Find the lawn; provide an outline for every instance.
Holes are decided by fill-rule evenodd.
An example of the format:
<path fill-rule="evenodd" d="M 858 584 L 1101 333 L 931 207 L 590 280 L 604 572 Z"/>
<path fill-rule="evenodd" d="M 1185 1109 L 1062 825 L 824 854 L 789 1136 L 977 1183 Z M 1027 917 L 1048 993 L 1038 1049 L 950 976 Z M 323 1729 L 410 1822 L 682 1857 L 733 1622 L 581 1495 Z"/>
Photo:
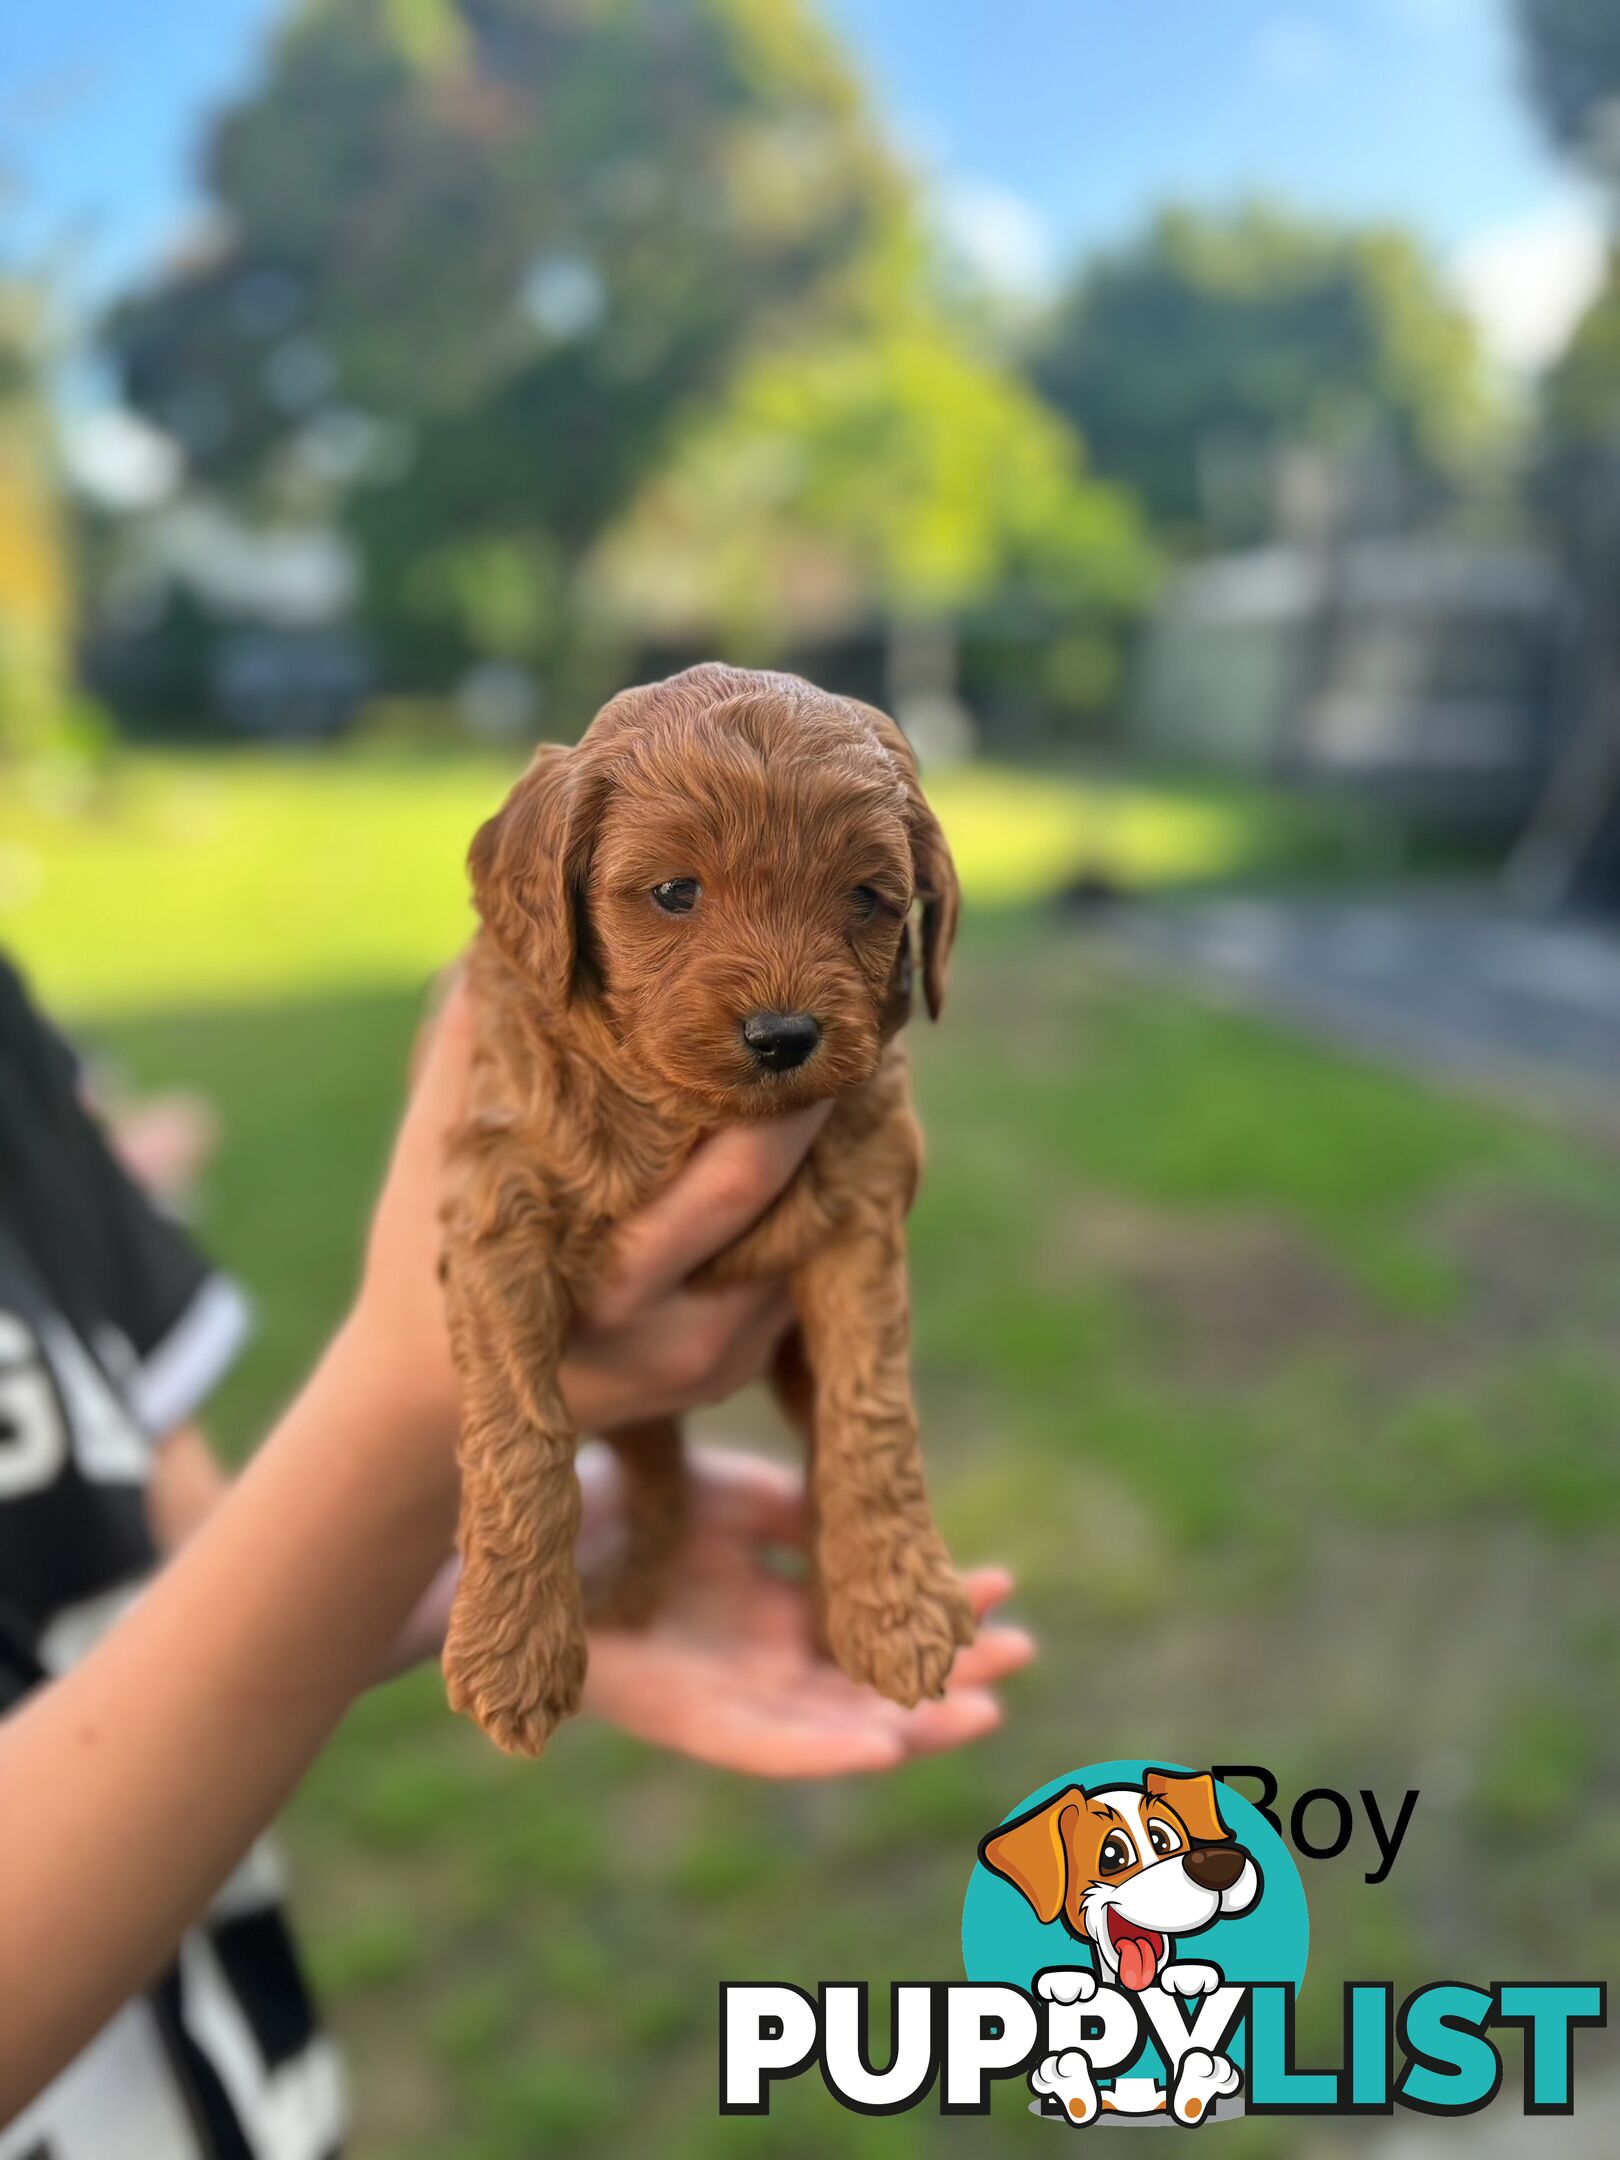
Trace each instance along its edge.
<path fill-rule="evenodd" d="M 1424 1793 L 1395 1876 L 1368 1890 L 1358 1852 L 1306 1869 L 1315 1944 L 1300 2026 L 1306 2052 L 1336 2045 L 1338 1979 L 1600 1975 L 1610 1969 L 1620 1880 L 1613 1703 L 1620 1662 L 1612 1589 L 1620 1556 L 1620 1174 L 1606 1155 L 1113 972 L 1105 951 L 1027 906 L 970 918 L 945 1024 L 916 1045 L 931 1167 L 914 1223 L 918 1373 L 940 1516 L 959 1554 L 1009 1560 L 1046 1655 L 1011 1691 L 1007 1730 L 981 1749 L 860 1786 L 759 1788 L 662 1760 L 607 1731 L 571 1727 L 538 1769 L 505 1763 L 444 1711 L 428 1672 L 364 1703 L 292 1805 L 286 1827 L 312 1959 L 354 2063 L 364 2152 L 399 2160 L 528 2160 L 536 2154 L 782 2155 L 1002 2151 L 1022 2098 L 1005 2090 L 990 2121 L 844 2116 L 815 2083 L 790 2090 L 770 2119 L 720 2122 L 714 2113 L 716 1981 L 955 1975 L 960 1903 L 977 1837 L 1031 1788 L 1072 1765 L 1124 1754 L 1271 1762 L 1287 1795 L 1315 1785 Z M 417 1010 L 417 986 L 458 906 L 433 833 L 466 824 L 499 780 L 464 769 L 406 787 L 409 875 L 360 853 L 344 898 L 370 917 L 390 894 L 400 915 L 364 947 L 307 898 L 338 875 L 324 842 L 353 823 L 317 796 L 219 897 L 232 795 L 202 856 L 126 840 L 118 874 L 32 825 L 37 898 L 15 942 L 136 1081 L 200 1084 L 223 1108 L 227 1142 L 206 1194 L 205 1231 L 258 1294 L 264 1325 L 215 1419 L 232 1454 L 251 1446 L 341 1306 Z M 982 899 L 999 853 L 1028 875 L 1016 832 L 962 847 Z M 1297 2151 L 1288 2124 L 1221 2132 L 1234 2155 Z M 743 1402 L 715 1421 L 731 1437 L 769 1432 L 766 1408 Z M 260 805 L 305 775 L 255 760 Z M 253 927 L 232 974 L 221 920 Z M 91 862 L 97 902 L 62 883 Z"/>
<path fill-rule="evenodd" d="M 497 805 L 516 768 L 512 758 L 343 751 L 125 754 L 92 795 L 55 796 L 8 776 L 0 803 L 0 938 L 30 953 L 41 989 L 61 1008 L 105 1014 L 150 1009 L 154 1004 L 215 1005 L 341 989 L 419 984 L 467 934 L 464 851 L 476 824 Z M 1127 785 L 976 763 L 940 775 L 929 788 L 949 831 L 970 903 L 1004 906 L 1038 900 L 1083 873 L 1133 887 L 1214 879 L 1297 850 L 1321 826 L 1261 795 L 1176 786 Z"/>

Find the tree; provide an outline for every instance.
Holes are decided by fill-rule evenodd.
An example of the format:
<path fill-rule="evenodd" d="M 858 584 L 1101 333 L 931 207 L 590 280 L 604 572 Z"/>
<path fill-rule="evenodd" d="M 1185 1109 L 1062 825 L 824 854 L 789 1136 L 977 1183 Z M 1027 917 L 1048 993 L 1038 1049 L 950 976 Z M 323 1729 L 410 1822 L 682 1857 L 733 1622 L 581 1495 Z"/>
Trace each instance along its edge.
<path fill-rule="evenodd" d="M 674 457 L 599 552 L 593 584 L 600 600 L 626 624 L 653 624 L 674 642 L 718 635 L 730 648 L 768 659 L 805 642 L 876 630 L 892 639 L 954 623 L 971 639 L 1009 606 L 1021 613 L 1024 644 L 1040 644 L 1041 680 L 1024 688 L 1044 709 L 1089 715 L 1107 704 L 1115 689 L 1124 627 L 1138 616 L 1152 583 L 1153 555 L 1134 505 L 1117 490 L 1088 479 L 1075 435 L 1013 371 L 975 352 L 923 303 L 897 303 L 891 287 L 884 303 L 799 341 L 760 350 L 741 371 L 728 400 L 686 435 Z"/>
<path fill-rule="evenodd" d="M 1612 911 L 1620 904 L 1620 476 L 1620 248 L 1617 244 L 1606 281 L 1544 384 L 1535 495 L 1582 600 L 1574 719 L 1543 796 L 1516 853 L 1512 874 L 1521 894 L 1544 902 L 1574 897 Z M 1549 136 L 1612 183 L 1611 212 L 1620 218 L 1620 20 L 1608 0 L 1516 0 L 1530 94 Z"/>
<path fill-rule="evenodd" d="M 1605 0 L 1516 0 L 1531 98 L 1552 140 L 1593 163 L 1620 188 L 1620 14 Z M 1575 462 L 1562 478 L 1585 490 L 1591 483 L 1590 453 L 1600 449 L 1612 458 L 1620 449 L 1620 251 L 1617 247 L 1605 285 L 1575 329 L 1568 348 L 1548 374 L 1543 401 L 1545 444 L 1555 464 Z"/>
<path fill-rule="evenodd" d="M 1392 469 L 1409 504 L 1447 487 L 1465 468 L 1489 428 L 1489 408 L 1477 335 L 1416 243 L 1395 229 L 1345 230 L 1308 223 L 1274 209 L 1251 205 L 1227 217 L 1168 210 L 1135 242 L 1085 268 L 1038 338 L 1032 364 L 1037 385 L 1079 428 L 1101 473 L 1135 488 L 1160 524 L 1183 539 L 1261 537 L 1269 524 L 1276 459 L 1290 446 L 1315 446 L 1348 470 L 1375 458 Z M 1216 507 L 1214 480 L 1247 469 L 1255 479 L 1234 507 Z"/>
<path fill-rule="evenodd" d="M 43 382 L 42 295 L 25 280 L 0 280 L 0 759 L 30 756 L 62 742 L 73 697 L 71 660 L 72 584 L 69 554 Z"/>
<path fill-rule="evenodd" d="M 262 83 L 216 129 L 207 166 L 216 234 L 151 293 L 131 298 L 110 321 L 108 338 L 132 403 L 184 443 L 195 477 L 265 515 L 313 515 L 339 504 L 365 555 L 370 608 L 402 673 L 442 678 L 470 648 L 538 657 L 558 640 L 571 564 L 633 496 L 682 414 L 721 385 L 745 338 L 804 303 L 866 244 L 903 197 L 840 57 L 797 0 L 308 0 L 281 31 Z"/>
<path fill-rule="evenodd" d="M 1567 348 L 1549 373 L 1544 388 L 1542 407 L 1547 437 L 1553 446 L 1580 454 L 1600 447 L 1620 452 L 1620 261 L 1612 261 L 1606 283 L 1578 325 Z"/>
<path fill-rule="evenodd" d="M 1609 0 L 1515 0 L 1533 102 L 1553 141 L 1584 156 L 1593 156 L 1610 177 L 1620 177 L 1620 15 Z"/>

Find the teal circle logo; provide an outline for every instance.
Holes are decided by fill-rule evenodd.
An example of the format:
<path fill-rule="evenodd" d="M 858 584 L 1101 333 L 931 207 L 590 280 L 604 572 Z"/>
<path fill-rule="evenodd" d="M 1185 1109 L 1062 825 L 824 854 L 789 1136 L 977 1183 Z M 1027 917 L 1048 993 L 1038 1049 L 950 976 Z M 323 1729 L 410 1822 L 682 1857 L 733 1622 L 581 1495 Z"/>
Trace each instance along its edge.
<path fill-rule="evenodd" d="M 1038 1977 L 1059 1968 L 1093 1975 L 1098 1986 L 1137 1996 L 1154 1988 L 1182 1994 L 1196 2008 L 1195 1986 L 1210 1986 L 1209 1967 L 1228 1984 L 1302 1983 L 1308 1954 L 1309 1918 L 1299 1872 L 1284 1841 L 1250 1800 L 1207 1774 L 1148 1757 L 1087 1764 L 1035 1790 L 982 1839 L 963 1907 L 962 1938 L 965 1973 L 972 1981 L 1015 1985 L 1035 1995 Z M 1150 2043 L 1130 2069 L 1138 2081 L 1164 2077 L 1163 2059 Z"/>

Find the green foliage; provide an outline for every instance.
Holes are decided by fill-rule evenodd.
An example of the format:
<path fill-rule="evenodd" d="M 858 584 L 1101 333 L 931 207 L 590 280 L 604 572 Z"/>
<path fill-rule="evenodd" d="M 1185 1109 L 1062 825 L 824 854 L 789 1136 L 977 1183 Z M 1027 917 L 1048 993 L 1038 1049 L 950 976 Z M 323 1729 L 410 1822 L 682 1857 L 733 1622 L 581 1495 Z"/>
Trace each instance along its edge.
<path fill-rule="evenodd" d="M 1255 476 L 1231 537 L 1251 537 L 1266 527 L 1272 458 L 1295 443 L 1324 449 L 1347 470 L 1374 456 L 1392 462 L 1407 488 L 1422 493 L 1457 479 L 1488 437 L 1490 418 L 1476 333 L 1415 241 L 1394 228 L 1344 229 L 1310 223 L 1268 206 L 1252 205 L 1222 217 L 1182 209 L 1165 212 L 1133 244 L 1086 267 L 1045 328 L 1032 359 L 1037 384 L 1080 429 L 1102 474 L 1134 487 L 1159 522 L 1187 536 L 1205 528 L 1212 460 L 1253 468 Z"/>
<path fill-rule="evenodd" d="M 1530 91 L 1542 120 L 1553 140 L 1579 151 L 1598 152 L 1610 170 L 1620 169 L 1620 138 L 1599 142 L 1597 135 L 1612 133 L 1603 120 L 1604 109 L 1620 105 L 1620 16 L 1609 0 L 1516 0 L 1516 11 L 1526 51 Z"/>
<path fill-rule="evenodd" d="M 1606 283 L 1577 327 L 1569 345 L 1546 379 L 1543 406 L 1544 421 L 1552 445 L 1577 452 L 1599 449 L 1620 450 L 1620 254 L 1612 258 Z"/>
<path fill-rule="evenodd" d="M 0 278 L 0 759 L 32 758 L 51 753 L 73 753 L 95 717 L 89 710 L 76 714 L 70 694 L 72 573 L 66 534 L 57 496 L 53 441 L 44 392 L 44 299 L 32 284 Z"/>
<path fill-rule="evenodd" d="M 721 383 L 743 338 L 799 305 L 874 237 L 902 194 L 839 58 L 798 0 L 313 0 L 290 16 L 259 84 L 217 127 L 206 171 L 224 239 L 115 313 L 107 337 L 134 403 L 184 442 L 197 475 L 269 515 L 310 515 L 344 502 L 367 559 L 370 603 L 400 674 L 433 677 L 466 649 L 542 651 L 558 637 L 556 557 L 577 554 L 630 499 L 682 412 Z M 525 608 L 509 599 L 514 580 L 534 578 L 537 598 Z"/>
<path fill-rule="evenodd" d="M 671 633 L 716 627 L 731 648 L 767 652 L 792 636 L 865 625 L 886 614 L 955 615 L 1009 591 L 1074 632 L 1088 619 L 1116 625 L 1141 608 L 1151 583 L 1152 555 L 1132 505 L 1116 490 L 1085 479 L 1075 437 L 1011 372 L 967 349 L 938 318 L 889 304 L 886 313 L 758 354 L 746 365 L 723 406 L 687 434 L 669 467 L 606 546 L 597 574 L 608 607 L 631 619 L 661 623 Z M 1106 675 L 1077 686 L 1096 695 L 1111 687 Z"/>

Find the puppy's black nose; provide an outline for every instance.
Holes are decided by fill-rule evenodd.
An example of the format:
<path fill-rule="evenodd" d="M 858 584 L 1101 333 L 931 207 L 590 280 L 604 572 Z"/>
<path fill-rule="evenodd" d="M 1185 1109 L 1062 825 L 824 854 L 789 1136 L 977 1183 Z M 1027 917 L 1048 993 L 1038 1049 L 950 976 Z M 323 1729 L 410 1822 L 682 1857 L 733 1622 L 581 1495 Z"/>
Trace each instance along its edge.
<path fill-rule="evenodd" d="M 817 1046 L 821 1032 L 818 1022 L 808 1013 L 785 1014 L 761 1010 L 742 1022 L 741 1035 L 757 1062 L 768 1071 L 789 1071 L 803 1064 Z"/>
<path fill-rule="evenodd" d="M 1186 1874 L 1199 1888 L 1219 1894 L 1231 1888 L 1238 1880 L 1249 1857 L 1244 1849 L 1234 1844 L 1215 1847 L 1195 1847 L 1184 1855 L 1182 1864 Z"/>

